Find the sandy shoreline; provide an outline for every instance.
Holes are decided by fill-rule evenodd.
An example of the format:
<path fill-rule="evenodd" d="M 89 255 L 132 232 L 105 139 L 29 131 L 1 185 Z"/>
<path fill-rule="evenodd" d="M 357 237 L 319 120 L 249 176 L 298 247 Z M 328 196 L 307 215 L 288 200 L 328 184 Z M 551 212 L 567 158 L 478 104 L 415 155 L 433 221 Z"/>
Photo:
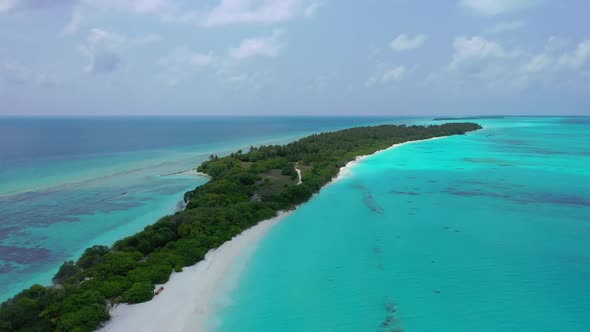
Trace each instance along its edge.
<path fill-rule="evenodd" d="M 102 328 L 97 331 L 106 332 L 143 331 L 168 331 L 172 332 L 181 331 L 201 332 L 206 329 L 205 323 L 207 318 L 212 312 L 213 303 L 220 295 L 222 283 L 226 281 L 229 271 L 239 264 L 238 270 L 243 268 L 259 242 L 271 228 L 292 212 L 280 212 L 277 217 L 265 220 L 248 229 L 216 249 L 210 251 L 203 261 L 183 269 L 182 273 L 173 273 L 169 281 L 163 285 L 164 290 L 151 301 L 134 305 L 122 304 L 111 311 L 111 320 Z M 338 174 L 327 186 L 349 175 L 352 168 L 365 158 L 407 144 L 425 141 L 421 140 L 397 144 L 369 155 L 358 156 L 341 168 Z M 442 138 L 438 137 L 426 140 Z"/>
<path fill-rule="evenodd" d="M 354 160 L 349 162 L 343 167 L 341 167 L 337 177 L 331 182 L 329 184 L 344 177 L 348 175 L 353 167 L 362 161 L 362 160 L 380 153 L 397 148 L 401 147 L 401 146 L 414 143 L 427 141 L 439 139 L 447 137 L 446 135 L 442 137 L 436 137 L 427 139 L 411 141 L 395 144 L 389 147 L 375 152 L 369 155 L 365 155 L 357 156 Z"/>
<path fill-rule="evenodd" d="M 163 285 L 164 290 L 151 301 L 133 305 L 121 304 L 111 311 L 111 319 L 100 331 L 108 332 L 129 331 L 203 331 L 205 318 L 210 314 L 211 305 L 220 286 L 230 269 L 239 258 L 247 258 L 255 248 L 255 244 L 273 226 L 290 213 L 282 212 L 277 217 L 265 220 L 238 235 L 218 248 L 207 253 L 205 259 L 192 266 L 187 267 L 180 273 L 173 273 L 169 281 Z"/>

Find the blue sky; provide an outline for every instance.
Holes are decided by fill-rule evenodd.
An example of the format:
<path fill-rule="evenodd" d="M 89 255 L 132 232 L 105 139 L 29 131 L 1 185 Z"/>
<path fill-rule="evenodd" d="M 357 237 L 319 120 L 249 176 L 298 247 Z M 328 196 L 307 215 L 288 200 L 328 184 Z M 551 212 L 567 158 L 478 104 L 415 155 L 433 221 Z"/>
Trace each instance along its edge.
<path fill-rule="evenodd" d="M 586 0 L 362 0 L 19 0 L 0 0 L 0 115 L 224 115 L 353 115 L 582 114 L 590 114 L 590 3 Z"/>

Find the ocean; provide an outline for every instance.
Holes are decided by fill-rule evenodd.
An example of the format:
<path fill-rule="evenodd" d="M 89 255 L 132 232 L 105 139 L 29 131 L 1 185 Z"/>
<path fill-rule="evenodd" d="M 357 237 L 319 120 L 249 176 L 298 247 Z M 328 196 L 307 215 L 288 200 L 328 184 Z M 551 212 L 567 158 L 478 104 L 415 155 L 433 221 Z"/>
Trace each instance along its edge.
<path fill-rule="evenodd" d="M 357 117 L 48 117 L 0 117 L 0 300 L 4 300 L 35 283 L 50 285 L 52 277 L 64 260 L 75 259 L 88 247 L 99 244 L 110 245 L 117 240 L 135 233 L 162 217 L 183 207 L 182 194 L 207 181 L 190 172 L 211 154 L 225 154 L 254 145 L 286 143 L 312 133 L 354 126 L 409 121 L 401 118 Z"/>
<path fill-rule="evenodd" d="M 590 117 L 508 117 L 496 119 L 476 119 L 485 129 L 470 134 L 407 144 L 363 159 L 342 179 L 329 185 L 270 230 L 247 260 L 244 270 L 234 270 L 224 279 L 222 292 L 214 304 L 214 315 L 206 322 L 210 330 L 222 332 L 241 331 L 353 331 L 422 332 L 426 331 L 481 332 L 504 331 L 537 332 L 543 331 L 570 332 L 590 331 L 590 144 Z"/>

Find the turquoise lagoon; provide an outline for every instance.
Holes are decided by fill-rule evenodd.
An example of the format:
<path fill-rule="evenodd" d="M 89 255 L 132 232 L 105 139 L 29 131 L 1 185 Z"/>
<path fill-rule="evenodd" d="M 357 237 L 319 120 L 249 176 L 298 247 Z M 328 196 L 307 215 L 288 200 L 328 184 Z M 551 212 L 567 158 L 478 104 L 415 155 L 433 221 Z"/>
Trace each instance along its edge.
<path fill-rule="evenodd" d="M 590 331 L 590 164 L 590 118 L 581 118 L 513 118 L 476 120 L 486 128 L 468 135 L 412 143 L 374 155 L 362 161 L 343 179 L 327 186 L 317 195 L 276 226 L 263 238 L 243 271 L 235 271 L 226 279 L 223 293 L 214 305 L 215 313 L 206 324 L 214 331 L 415 331 L 491 332 L 504 331 L 535 332 L 544 331 L 575 332 Z"/>
<path fill-rule="evenodd" d="M 0 118 L 0 301 L 35 283 L 48 284 L 63 261 L 77 258 L 85 248 L 99 244 L 109 245 L 121 238 L 133 234 L 162 217 L 182 207 L 182 195 L 207 180 L 183 171 L 193 169 L 212 153 L 223 154 L 253 145 L 285 143 L 314 132 L 353 126 L 402 121 L 398 118 L 324 117 L 149 117 L 33 118 Z"/>

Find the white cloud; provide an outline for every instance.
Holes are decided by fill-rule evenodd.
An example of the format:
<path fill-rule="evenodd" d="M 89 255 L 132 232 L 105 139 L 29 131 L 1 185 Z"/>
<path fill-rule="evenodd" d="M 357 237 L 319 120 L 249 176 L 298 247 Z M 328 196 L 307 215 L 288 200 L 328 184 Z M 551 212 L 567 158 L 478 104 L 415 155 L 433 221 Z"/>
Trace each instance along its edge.
<path fill-rule="evenodd" d="M 402 80 L 406 76 L 407 70 L 405 66 L 398 66 L 392 69 L 390 68 L 382 68 L 378 70 L 365 82 L 365 86 L 369 87 L 373 86 L 377 84 L 385 84 L 391 82 L 398 82 Z"/>
<path fill-rule="evenodd" d="M 456 37 L 453 43 L 453 52 L 451 60 L 443 70 L 428 79 L 429 84 L 436 83 L 440 86 L 464 89 L 484 89 L 480 91 L 491 91 L 509 93 L 520 90 L 525 86 L 520 70 L 523 62 L 527 60 L 527 54 L 516 49 L 507 49 L 498 43 L 480 36 L 471 37 Z"/>
<path fill-rule="evenodd" d="M 86 5 L 100 10 L 132 12 L 140 14 L 153 13 L 159 13 L 163 10 L 173 8 L 173 1 L 169 0 L 0 0 L 0 14 L 20 10 L 30 10 L 41 9 L 58 6 L 63 6 Z"/>
<path fill-rule="evenodd" d="M 451 62 L 448 67 L 453 70 L 459 70 L 463 67 L 477 64 L 492 58 L 502 58 L 508 56 L 507 52 L 503 48 L 502 46 L 492 41 L 490 41 L 480 36 L 475 36 L 470 38 L 460 37 L 455 38 L 453 45 L 454 53 Z"/>
<path fill-rule="evenodd" d="M 220 65 L 221 61 L 212 51 L 206 52 L 201 52 L 193 50 L 186 46 L 182 46 L 176 48 L 166 56 L 158 60 L 156 63 L 164 69 L 163 77 L 167 86 L 176 86 L 192 77 L 198 72 L 201 77 L 205 72 L 202 71 L 209 68 L 216 68 Z"/>
<path fill-rule="evenodd" d="M 80 28 L 84 21 L 84 19 L 80 11 L 81 10 L 77 8 L 73 10 L 71 18 L 68 24 L 63 28 L 62 32 L 62 36 L 65 36 L 73 34 L 77 32 Z"/>
<path fill-rule="evenodd" d="M 133 37 L 129 37 L 97 28 L 92 28 L 85 43 L 78 45 L 77 49 L 80 53 L 88 58 L 88 63 L 84 71 L 95 73 L 104 73 L 113 72 L 117 70 L 121 62 L 120 52 L 135 46 L 143 46 L 160 42 L 161 38 L 158 34 L 148 34 L 141 36 Z"/>
<path fill-rule="evenodd" d="M 110 48 L 114 48 L 120 45 L 125 41 L 125 37 L 114 33 L 108 32 L 108 31 L 96 28 L 92 28 L 87 39 L 89 45 L 93 47 Z"/>
<path fill-rule="evenodd" d="M 495 25 L 492 27 L 488 29 L 486 29 L 486 32 L 490 34 L 496 34 L 517 30 L 526 27 L 528 24 L 528 22 L 524 20 L 515 20 L 513 21 L 505 21 L 499 22 Z"/>
<path fill-rule="evenodd" d="M 568 53 L 562 54 L 557 60 L 557 64 L 558 68 L 565 68 L 574 70 L 578 70 L 584 67 L 588 63 L 590 62 L 590 39 L 587 39 L 579 43 L 575 51 Z"/>
<path fill-rule="evenodd" d="M 205 67 L 214 65 L 217 59 L 211 50 L 207 53 L 203 53 L 192 50 L 185 46 L 183 46 L 175 49 L 167 56 L 157 61 L 158 64 L 164 66 L 173 71 L 181 71 L 185 70 L 187 66 Z"/>
<path fill-rule="evenodd" d="M 0 13 L 5 13 L 15 9 L 17 5 L 17 0 L 0 0 Z"/>
<path fill-rule="evenodd" d="M 203 52 L 193 50 L 186 46 L 178 47 L 165 57 L 158 60 L 157 64 L 162 67 L 161 77 L 164 84 L 173 87 L 188 82 L 217 82 L 221 88 L 241 86 L 250 89 L 261 84 L 261 76 L 259 67 L 254 74 L 242 71 L 251 69 L 247 66 L 243 66 L 242 60 L 257 57 L 273 57 L 278 56 L 283 46 L 280 40 L 283 33 L 279 30 L 275 30 L 268 36 L 243 40 L 239 46 L 231 50 L 225 55 L 216 55 L 213 51 Z"/>
<path fill-rule="evenodd" d="M 536 73 L 544 71 L 552 67 L 554 63 L 552 58 L 546 54 L 539 54 L 532 57 L 524 66 L 524 70 L 528 73 Z"/>
<path fill-rule="evenodd" d="M 30 84 L 40 86 L 53 86 L 60 83 L 53 77 L 47 74 L 43 73 L 36 72 L 27 67 L 19 64 L 13 63 L 6 63 L 1 65 L 0 66 L 0 78 L 7 83 L 12 84 L 21 85 Z"/>
<path fill-rule="evenodd" d="M 120 58 L 118 54 L 118 49 L 125 41 L 125 37 L 100 29 L 95 28 L 91 30 L 86 43 L 78 46 L 78 51 L 88 58 L 89 62 L 85 69 L 87 72 L 100 73 L 112 72 L 117 69 L 120 63 Z"/>
<path fill-rule="evenodd" d="M 556 58 L 567 53 L 563 53 L 567 45 L 567 41 L 559 37 L 551 36 L 547 41 L 543 52 L 531 55 L 530 59 L 524 64 L 522 69 L 526 75 L 547 72 L 553 72 L 557 70 L 557 62 Z"/>
<path fill-rule="evenodd" d="M 490 16 L 494 16 L 506 13 L 522 10 L 538 5 L 542 4 L 545 0 L 460 0 L 460 4 L 478 14 Z"/>
<path fill-rule="evenodd" d="M 453 47 L 454 51 L 451 60 L 444 70 L 435 73 L 426 81 L 430 84 L 437 83 L 441 86 L 461 86 L 461 88 L 473 87 L 474 89 L 481 88 L 492 91 L 510 93 L 524 89 L 536 83 L 547 85 L 557 85 L 564 82 L 576 82 L 583 77 L 584 70 L 590 63 L 590 39 L 583 40 L 575 48 L 568 51 L 564 48 L 566 44 L 563 39 L 553 37 L 549 38 L 543 51 L 539 53 L 524 52 L 517 49 L 507 49 L 498 43 L 479 36 L 469 37 L 458 37 L 454 40 Z"/>
<path fill-rule="evenodd" d="M 282 22 L 303 16 L 312 16 L 319 7 L 319 3 L 302 0 L 221 0 L 219 4 L 206 14 L 202 24 L 209 27 L 236 24 L 270 24 Z"/>
<path fill-rule="evenodd" d="M 400 66 L 388 71 L 383 74 L 382 79 L 383 82 L 396 81 L 400 81 L 404 76 L 406 72 L 406 68 L 404 66 Z"/>
<path fill-rule="evenodd" d="M 194 9 L 204 6 L 198 1 L 190 1 L 184 4 L 177 0 L 0 0 L 0 15 L 17 11 L 43 9 L 51 7 L 61 6 L 72 9 L 73 14 L 69 23 L 62 31 L 62 35 L 68 35 L 77 32 L 82 22 L 82 17 L 79 13 L 82 8 L 85 12 L 89 10 L 109 12 L 121 12 L 137 14 L 146 14 L 159 16 L 165 22 L 211 27 L 242 24 L 274 24 L 300 18 L 313 18 L 324 4 L 318 0 L 214 0 L 212 6 L 206 8 Z"/>
<path fill-rule="evenodd" d="M 239 60 L 255 57 L 277 57 L 286 45 L 283 41 L 283 30 L 274 30 L 270 36 L 245 39 L 242 41 L 238 47 L 230 49 L 229 54 L 231 58 Z"/>
<path fill-rule="evenodd" d="M 0 14 L 4 14 L 9 13 L 16 11 L 23 10 L 33 10 L 59 6 L 68 6 L 73 4 L 75 0 L 51 0 L 53 1 L 45 0 L 0 0 Z"/>
<path fill-rule="evenodd" d="M 427 36 L 423 34 L 416 35 L 415 37 L 409 37 L 405 34 L 400 34 L 390 43 L 390 47 L 395 51 L 405 51 L 418 48 L 422 46 L 425 42 L 427 40 Z"/>
<path fill-rule="evenodd" d="M 324 6 L 324 3 L 320 2 L 312 2 L 304 11 L 304 16 L 307 18 L 314 18 L 320 8 Z"/>
<path fill-rule="evenodd" d="M 541 83 L 545 85 L 558 85 L 568 81 L 571 84 L 577 82 L 583 85 L 588 85 L 584 81 L 584 75 L 590 71 L 586 70 L 590 65 L 590 39 L 585 39 L 578 43 L 574 49 L 568 51 L 566 48 L 567 42 L 563 39 L 555 37 L 550 37 L 547 42 L 543 51 L 536 54 L 524 54 L 517 58 L 520 62 L 510 66 L 509 70 L 514 80 L 520 83 L 522 87 L 530 86 L 535 83 Z"/>
<path fill-rule="evenodd" d="M 152 14 L 159 13 L 166 9 L 169 9 L 172 5 L 172 1 L 168 0 L 82 0 L 83 3 L 102 10 L 106 10 L 130 12 L 140 14 Z"/>
<path fill-rule="evenodd" d="M 541 53 L 533 55 L 523 66 L 523 71 L 527 74 L 532 75 L 537 74 L 552 74 L 567 70 L 578 71 L 582 69 L 590 63 L 590 39 L 584 40 L 578 44 L 574 50 L 568 52 L 562 49 L 563 42 L 559 38 L 551 37 L 548 41 L 544 51 Z"/>

